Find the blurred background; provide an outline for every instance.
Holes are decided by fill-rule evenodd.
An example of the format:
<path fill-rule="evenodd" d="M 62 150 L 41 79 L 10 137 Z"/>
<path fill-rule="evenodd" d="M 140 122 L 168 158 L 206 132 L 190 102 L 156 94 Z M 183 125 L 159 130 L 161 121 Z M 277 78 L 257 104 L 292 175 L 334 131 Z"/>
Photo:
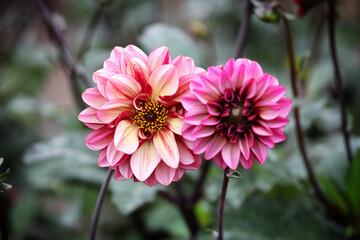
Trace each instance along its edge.
<path fill-rule="evenodd" d="M 83 141 L 89 132 L 76 117 L 85 106 L 80 97 L 86 87 L 82 79 L 91 78 L 93 72 L 101 68 L 115 46 L 137 45 L 147 53 L 159 46 L 168 46 L 172 57 L 183 55 L 192 57 L 197 65 L 206 68 L 212 65 L 223 64 L 235 55 L 235 45 L 247 1 L 231 0 L 153 0 L 105 0 L 49 1 L 1 0 L 0 20 L 0 157 L 4 158 L 0 173 L 10 168 L 11 173 L 5 182 L 12 185 L 12 190 L 0 193 L 3 218 L 2 229 L 6 228 L 10 239 L 88 239 L 91 218 L 101 184 L 107 172 L 97 166 L 98 153 L 87 149 Z M 301 106 L 301 114 L 308 154 L 322 189 L 335 207 L 345 214 L 346 220 L 331 217 L 314 197 L 297 145 L 293 117 L 290 113 L 290 122 L 285 129 L 287 140 L 270 151 L 266 162 L 249 170 L 239 169 L 242 179 L 230 179 L 225 212 L 225 239 L 328 239 L 359 239 L 360 227 L 360 178 L 360 154 L 355 155 L 360 146 L 360 67 L 360 2 L 356 0 L 339 0 L 336 34 L 341 73 L 344 81 L 345 101 L 355 166 L 348 166 L 342 134 L 338 98 L 334 85 L 326 19 L 327 9 L 326 4 L 317 5 L 301 17 L 295 17 L 299 7 L 292 1 L 279 1 L 288 13 L 294 15 L 291 23 L 301 88 L 301 99 L 294 99 L 294 105 Z M 98 230 L 98 239 L 190 239 L 190 234 L 178 208 L 160 195 L 159 191 L 173 191 L 174 183 L 169 187 L 156 186 L 151 188 L 139 183 L 116 181 L 112 179 L 104 203 Z M 283 27 L 281 23 L 265 23 L 253 14 L 243 57 L 258 61 L 264 71 L 275 76 L 287 89 L 286 97 L 291 97 L 290 76 Z M 201 199 L 195 205 L 193 210 L 201 228 L 197 239 L 213 239 L 212 230 L 216 230 L 218 201 L 223 172 L 213 163 L 206 177 Z M 200 171 L 188 171 L 181 181 L 185 192 L 191 191 Z M 54 24 L 51 28 L 36 2 L 42 2 Z"/>

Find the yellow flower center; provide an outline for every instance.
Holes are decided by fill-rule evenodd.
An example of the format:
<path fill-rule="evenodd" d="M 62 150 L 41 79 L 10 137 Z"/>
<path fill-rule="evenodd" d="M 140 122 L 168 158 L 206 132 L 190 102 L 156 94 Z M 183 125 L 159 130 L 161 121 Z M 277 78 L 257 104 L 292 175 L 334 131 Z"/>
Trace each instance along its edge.
<path fill-rule="evenodd" d="M 138 129 L 142 129 L 146 132 L 150 130 L 154 133 L 155 132 L 162 129 L 165 125 L 166 127 L 166 122 L 168 110 L 161 104 L 152 100 L 149 101 L 143 104 L 142 109 L 137 111 L 135 117 L 134 116 L 135 121 L 133 123 L 138 125 Z"/>

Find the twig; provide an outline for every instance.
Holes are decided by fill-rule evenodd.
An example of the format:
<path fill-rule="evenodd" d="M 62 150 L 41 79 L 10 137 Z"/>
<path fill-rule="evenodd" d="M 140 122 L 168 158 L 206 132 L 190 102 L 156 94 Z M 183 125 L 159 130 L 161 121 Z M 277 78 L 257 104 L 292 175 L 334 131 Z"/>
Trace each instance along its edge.
<path fill-rule="evenodd" d="M 102 16 L 105 4 L 102 0 L 98 5 L 90 19 L 83 39 L 81 43 L 79 51 L 77 55 L 77 60 L 81 62 L 85 54 L 88 50 L 90 46 L 94 33 L 99 22 Z"/>
<path fill-rule="evenodd" d="M 251 14 L 253 7 L 253 6 L 250 0 L 247 0 L 244 15 L 242 22 L 237 38 L 236 43 L 235 58 L 238 58 L 242 56 L 243 54 L 245 44 L 249 26 L 250 24 L 251 18 Z"/>
<path fill-rule="evenodd" d="M 218 236 L 217 240 L 223 240 L 223 227 L 224 209 L 225 203 L 227 190 L 228 186 L 229 179 L 227 176 L 228 172 L 229 173 L 229 169 L 228 167 L 224 169 L 223 181 L 220 200 L 219 206 L 218 217 Z"/>
<path fill-rule="evenodd" d="M 337 96 L 338 94 L 341 116 L 341 126 L 344 140 L 345 144 L 346 152 L 349 163 L 351 163 L 353 158 L 351 149 L 349 133 L 347 129 L 347 118 L 345 110 L 344 96 L 342 80 L 339 65 L 337 54 L 336 46 L 335 29 L 335 16 L 336 18 L 335 9 L 335 4 L 333 0 L 328 0 L 329 11 L 328 18 L 329 36 L 330 48 L 331 56 L 333 64 L 335 76 L 334 80 L 337 91 Z"/>
<path fill-rule="evenodd" d="M 97 227 L 100 213 L 102 206 L 103 200 L 111 177 L 113 173 L 113 169 L 109 168 L 107 175 L 101 187 L 98 197 L 96 205 L 92 219 L 91 228 L 91 230 L 89 240 L 95 240 Z"/>
<path fill-rule="evenodd" d="M 208 160 L 210 161 L 205 161 L 198 178 L 195 184 L 195 186 L 191 195 L 190 204 L 194 206 L 202 196 L 203 192 L 203 186 L 205 182 L 206 177 L 211 165 L 211 162 L 213 161 Z"/>
<path fill-rule="evenodd" d="M 80 71 L 77 70 L 76 63 L 74 56 L 63 36 L 60 30 L 56 25 L 53 20 L 50 9 L 48 7 L 45 3 L 44 0 L 36 0 L 37 5 L 40 9 L 46 23 L 49 31 L 54 38 L 60 49 L 65 63 L 67 68 L 68 68 L 71 73 L 70 75 L 73 76 L 79 76 L 88 88 L 92 87 L 92 84 L 89 78 Z M 75 77 L 71 80 L 75 81 Z"/>
<path fill-rule="evenodd" d="M 310 162 L 308 158 L 303 135 L 302 125 L 300 119 L 300 111 L 298 106 L 294 106 L 294 113 L 296 129 L 297 138 L 299 146 L 303 161 L 305 165 L 310 182 L 314 189 L 315 195 L 320 202 L 328 209 L 332 209 L 331 205 L 330 203 L 321 190 L 318 183 L 314 173 Z M 296 100 L 299 96 L 298 88 L 296 78 L 297 80 L 297 74 L 295 62 L 295 54 L 293 46 L 293 42 L 289 24 L 285 16 L 281 14 L 285 27 L 286 43 L 288 51 L 289 58 L 290 64 L 291 80 L 291 84 L 293 95 Z"/>

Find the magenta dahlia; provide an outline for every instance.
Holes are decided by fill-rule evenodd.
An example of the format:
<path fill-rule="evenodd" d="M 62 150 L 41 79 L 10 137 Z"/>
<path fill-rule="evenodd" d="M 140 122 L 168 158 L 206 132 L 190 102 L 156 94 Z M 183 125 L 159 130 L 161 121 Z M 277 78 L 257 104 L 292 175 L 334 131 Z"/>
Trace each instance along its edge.
<path fill-rule="evenodd" d="M 292 101 L 284 96 L 286 89 L 278 83 L 276 78 L 268 74 L 264 74 L 261 67 L 257 62 L 244 59 L 231 59 L 224 66 L 209 67 L 207 73 L 196 78 L 190 84 L 191 93 L 184 95 L 181 101 L 186 111 L 182 131 L 184 138 L 194 142 L 193 150 L 195 154 L 204 153 L 205 160 L 213 159 L 222 168 L 237 169 L 239 161 L 245 169 L 252 168 L 255 158 L 261 165 L 265 162 L 269 148 L 273 148 L 275 144 L 286 139 L 282 129 L 290 121 L 286 118 L 290 110 Z"/>
<path fill-rule="evenodd" d="M 195 66 L 191 58 L 181 56 L 171 59 L 169 51 L 166 47 L 157 48 L 147 56 L 143 51 L 131 44 L 125 48 L 115 47 L 110 56 L 104 63 L 103 68 L 94 73 L 93 79 L 97 86 L 86 90 L 83 94 L 83 100 L 90 106 L 79 114 L 79 120 L 93 130 L 84 141 L 91 150 L 100 150 L 98 165 L 102 167 L 109 167 L 115 169 L 115 180 L 127 180 L 132 178 L 136 181 L 140 181 L 150 186 L 160 183 L 166 185 L 178 180 L 183 176 L 185 170 L 196 169 L 200 167 L 201 161 L 200 157 L 193 154 L 192 150 L 192 143 L 184 139 L 181 135 L 184 111 L 180 101 L 182 96 L 189 92 L 189 84 L 192 79 L 205 72 L 204 70 Z"/>

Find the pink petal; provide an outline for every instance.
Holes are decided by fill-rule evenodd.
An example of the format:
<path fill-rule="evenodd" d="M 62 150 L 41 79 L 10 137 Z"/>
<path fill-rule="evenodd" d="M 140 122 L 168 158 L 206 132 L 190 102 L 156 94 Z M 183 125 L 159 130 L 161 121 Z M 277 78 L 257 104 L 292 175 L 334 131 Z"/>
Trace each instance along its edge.
<path fill-rule="evenodd" d="M 225 64 L 224 69 L 230 77 L 231 75 L 232 77 L 232 73 L 233 74 L 235 69 L 236 69 L 235 65 L 235 61 L 232 57 L 232 59 L 228 60 L 229 61 Z"/>
<path fill-rule="evenodd" d="M 192 108 L 185 114 L 184 121 L 187 123 L 195 125 L 199 125 L 201 123 L 202 119 L 208 116 L 207 108 L 203 105 L 198 105 Z"/>
<path fill-rule="evenodd" d="M 133 103 L 131 100 L 127 99 L 117 98 L 119 99 L 113 99 L 107 102 L 100 107 L 97 112 L 96 117 L 102 122 L 108 124 L 110 123 L 114 120 L 122 113 L 126 111 L 133 111 Z"/>
<path fill-rule="evenodd" d="M 107 148 L 105 148 L 101 150 L 99 155 L 98 158 L 98 166 L 101 167 L 108 167 L 110 166 L 107 160 L 106 155 Z"/>
<path fill-rule="evenodd" d="M 268 153 L 268 149 L 267 146 L 259 141 L 255 141 L 255 143 L 251 150 L 255 156 L 256 160 L 261 164 L 263 164 L 265 161 Z"/>
<path fill-rule="evenodd" d="M 186 94 L 190 92 L 190 90 L 189 86 L 193 79 L 197 78 L 198 77 L 197 75 L 189 74 L 187 75 L 185 75 L 179 78 L 179 84 L 177 92 L 174 95 L 170 96 L 170 100 L 180 102 L 182 97 Z"/>
<path fill-rule="evenodd" d="M 192 135 L 192 133 L 194 129 L 197 126 L 195 126 L 191 124 L 187 124 L 189 123 L 184 122 L 182 129 L 182 136 L 186 139 L 190 141 L 195 141 L 195 139 Z"/>
<path fill-rule="evenodd" d="M 153 70 L 162 65 L 169 64 L 169 63 L 171 59 L 169 52 L 169 49 L 166 47 L 158 47 L 149 54 L 148 61 L 148 65 L 151 71 L 155 71 Z"/>
<path fill-rule="evenodd" d="M 116 46 L 112 51 L 110 55 L 110 58 L 120 58 L 122 53 L 124 50 L 124 48 L 122 47 Z"/>
<path fill-rule="evenodd" d="M 203 138 L 197 139 L 196 139 L 194 143 L 193 152 L 196 154 L 200 154 L 204 152 L 205 152 L 205 151 L 211 142 L 213 138 L 212 136 L 210 137 Z"/>
<path fill-rule="evenodd" d="M 181 130 L 183 126 L 184 122 L 183 118 L 179 117 L 174 117 L 169 114 L 167 120 L 167 127 L 173 132 L 179 135 L 181 135 Z"/>
<path fill-rule="evenodd" d="M 185 75 L 190 74 L 194 71 L 195 66 L 194 62 L 192 58 L 181 56 L 179 56 L 172 60 L 170 64 L 175 66 L 175 67 L 177 70 L 179 77 L 181 77 Z"/>
<path fill-rule="evenodd" d="M 123 50 L 122 55 L 123 64 L 122 62 L 121 66 L 122 64 L 122 69 L 127 69 L 123 67 L 125 65 L 133 58 L 138 58 L 145 62 L 147 62 L 148 58 L 146 54 L 140 49 L 137 47 L 133 45 L 129 45 Z"/>
<path fill-rule="evenodd" d="M 171 131 L 166 129 L 167 128 L 163 128 L 162 130 L 155 132 L 153 139 L 153 141 L 155 148 L 157 152 L 161 158 L 168 166 L 173 168 L 177 168 L 179 163 L 179 152 L 174 135 Z"/>
<path fill-rule="evenodd" d="M 98 88 L 89 88 L 85 90 L 85 91 L 82 95 L 82 99 L 83 99 L 85 103 L 94 108 L 97 109 L 107 101 L 99 91 Z"/>
<path fill-rule="evenodd" d="M 195 160 L 192 164 L 186 165 L 185 165 L 181 163 L 179 164 L 180 168 L 182 168 L 186 170 L 195 170 L 199 169 L 201 165 L 201 161 L 202 161 L 200 156 L 196 155 L 193 155 L 193 156 Z"/>
<path fill-rule="evenodd" d="M 150 187 L 151 187 L 155 186 L 158 182 L 156 179 L 155 174 L 154 172 L 143 182 Z"/>
<path fill-rule="evenodd" d="M 184 108 L 188 111 L 192 108 L 198 105 L 203 105 L 195 96 L 194 94 L 187 94 L 185 95 L 181 98 L 181 102 Z"/>
<path fill-rule="evenodd" d="M 278 117 L 272 120 L 270 120 L 266 121 L 266 124 L 271 128 L 279 128 L 285 126 L 289 121 L 289 120 L 283 117 L 278 116 Z"/>
<path fill-rule="evenodd" d="M 255 104 L 255 108 L 260 117 L 265 120 L 270 120 L 274 119 L 279 115 L 281 110 L 281 106 L 278 104 L 273 102 L 263 101 L 264 102 L 259 102 Z"/>
<path fill-rule="evenodd" d="M 257 89 L 256 83 L 254 79 L 252 78 L 248 80 L 243 84 L 243 85 L 240 90 L 240 95 L 244 97 L 245 98 L 250 99 L 254 97 L 256 93 Z"/>
<path fill-rule="evenodd" d="M 210 88 L 204 87 L 200 87 L 202 88 L 197 88 L 193 90 L 193 92 L 198 99 L 204 104 L 206 104 L 209 102 L 218 102 L 220 96 Z"/>
<path fill-rule="evenodd" d="M 95 108 L 91 107 L 87 108 L 80 113 L 78 117 L 79 120 L 85 123 L 101 124 L 103 125 L 96 117 L 97 110 Z"/>
<path fill-rule="evenodd" d="M 213 159 L 218 166 L 223 169 L 225 169 L 227 166 L 222 157 L 221 154 L 217 154 L 219 155 L 216 155 Z"/>
<path fill-rule="evenodd" d="M 246 67 L 246 72 L 245 81 L 249 79 L 253 78 L 257 80 L 258 79 L 264 74 L 262 69 L 258 63 L 254 61 L 251 61 L 247 60 L 248 63 Z"/>
<path fill-rule="evenodd" d="M 130 165 L 130 161 L 129 160 L 122 163 L 122 164 L 117 167 L 117 168 L 122 175 L 123 175 L 125 179 L 129 180 L 130 179 L 134 176 L 132 169 Z"/>
<path fill-rule="evenodd" d="M 124 153 L 119 151 L 115 148 L 114 141 L 111 141 L 108 146 L 107 148 L 106 155 L 107 160 L 109 164 L 109 166 L 114 166 L 118 164 L 124 155 Z M 122 159 L 125 160 L 125 158 Z"/>
<path fill-rule="evenodd" d="M 259 120 L 258 119 L 258 123 L 253 124 L 252 127 L 252 131 L 256 134 L 260 136 L 271 136 L 273 134 L 271 130 L 263 121 Z M 260 124 L 260 122 L 262 123 L 264 124 Z"/>
<path fill-rule="evenodd" d="M 136 152 L 132 154 L 132 156 L 130 160 L 130 165 L 133 172 L 135 176 L 139 181 L 143 181 L 147 179 L 149 177 L 161 160 L 161 159 L 155 148 L 154 143 L 150 140 L 148 140 L 143 143 Z"/>
<path fill-rule="evenodd" d="M 170 65 L 162 65 L 154 70 L 151 75 L 149 79 L 149 83 L 153 90 L 152 96 L 154 100 L 158 98 L 158 96 L 172 95 L 175 94 L 178 88 L 179 83 L 179 79 L 176 68 L 174 66 Z"/>
<path fill-rule="evenodd" d="M 286 117 L 287 117 L 291 109 L 292 104 L 292 100 L 288 98 L 284 98 L 280 99 L 277 103 L 281 106 L 281 109 L 279 115 L 280 116 L 285 118 Z"/>
<path fill-rule="evenodd" d="M 273 129 L 273 134 L 272 139 L 274 143 L 278 143 L 284 141 L 286 139 L 286 135 L 282 132 L 282 129 L 276 128 L 278 129 Z"/>
<path fill-rule="evenodd" d="M 127 154 L 131 154 L 135 152 L 137 149 L 139 145 L 138 132 L 139 131 L 138 127 L 127 120 L 122 120 L 117 125 L 114 137 L 114 143 L 117 150 L 123 152 Z"/>
<path fill-rule="evenodd" d="M 176 170 L 175 169 L 170 167 L 166 164 L 162 162 L 160 162 L 155 171 L 155 176 L 157 181 L 162 184 L 166 186 L 168 186 L 172 181 L 175 175 Z"/>
<path fill-rule="evenodd" d="M 150 72 L 150 70 L 146 63 L 142 60 L 138 58 L 133 58 L 128 62 L 127 67 L 127 74 L 131 75 L 142 87 L 145 87 L 147 84 L 149 80 Z"/>
<path fill-rule="evenodd" d="M 285 94 L 286 88 L 282 86 L 274 86 L 274 85 L 269 87 L 261 98 L 261 101 L 267 101 L 276 102 L 283 98 Z"/>
<path fill-rule="evenodd" d="M 215 102 L 208 102 L 206 105 L 207 109 L 209 114 L 213 116 L 219 116 L 222 111 L 222 108 L 220 104 Z"/>
<path fill-rule="evenodd" d="M 183 141 L 177 141 L 177 145 L 179 150 L 179 159 L 180 163 L 185 164 L 183 165 L 188 165 L 194 163 L 195 160 L 191 150 L 187 147 Z"/>
<path fill-rule="evenodd" d="M 86 145 L 91 149 L 96 151 L 105 148 L 110 142 L 113 138 L 113 136 L 114 130 L 110 130 L 105 127 L 96 130 L 89 133 L 85 140 Z"/>
<path fill-rule="evenodd" d="M 184 174 L 185 172 L 185 170 L 180 168 L 176 169 L 176 170 L 173 181 L 175 182 L 180 180 Z"/>
<path fill-rule="evenodd" d="M 206 158 L 204 159 L 210 159 L 217 155 L 223 148 L 225 145 L 227 141 L 226 138 L 218 134 L 216 134 L 213 138 L 212 140 L 207 147 L 204 157 Z"/>
<path fill-rule="evenodd" d="M 240 157 L 240 149 L 238 143 L 226 143 L 224 147 L 221 152 L 222 157 L 224 161 L 227 165 L 230 168 L 235 170 L 238 166 Z"/>
<path fill-rule="evenodd" d="M 106 60 L 105 59 L 103 66 L 103 68 L 108 70 L 109 71 L 116 73 L 120 73 L 121 71 L 119 62 L 117 58 L 110 58 Z"/>
<path fill-rule="evenodd" d="M 207 116 L 201 120 L 201 125 L 206 126 L 212 126 L 216 125 L 220 122 L 220 118 L 216 116 L 209 115 Z"/>
<path fill-rule="evenodd" d="M 86 123 L 84 122 L 85 125 L 89 128 L 94 130 L 101 129 L 99 128 L 104 127 L 104 124 L 98 124 Z"/>
<path fill-rule="evenodd" d="M 109 79 L 105 87 L 105 91 L 106 97 L 110 100 L 117 98 L 127 98 L 131 100 L 132 100 L 138 95 L 141 90 L 141 85 L 132 77 L 128 75 L 124 74 L 116 74 L 109 78 Z"/>
<path fill-rule="evenodd" d="M 194 128 L 192 132 L 192 136 L 196 138 L 202 138 L 207 137 L 215 133 L 216 127 L 217 126 L 205 126 L 199 125 Z"/>
<path fill-rule="evenodd" d="M 246 159 L 249 159 L 250 153 L 250 148 L 247 136 L 244 134 L 239 140 L 239 145 L 242 156 Z"/>
<path fill-rule="evenodd" d="M 258 139 L 263 143 L 269 148 L 273 148 L 275 144 L 272 139 L 272 136 L 258 136 Z"/>
<path fill-rule="evenodd" d="M 235 84 L 231 81 L 229 76 L 227 72 L 226 71 L 222 71 L 220 77 L 220 81 L 218 82 L 219 86 L 219 89 L 222 94 L 226 91 L 225 90 L 229 88 L 230 89 L 235 90 Z"/>
<path fill-rule="evenodd" d="M 93 80 L 97 85 L 97 87 L 100 93 L 105 97 L 106 97 L 105 92 L 105 86 L 109 78 L 118 73 L 111 72 L 105 69 L 101 69 L 95 72 L 94 72 L 93 76 Z"/>
<path fill-rule="evenodd" d="M 117 167 L 115 169 L 114 178 L 115 180 L 122 181 L 129 180 L 127 179 L 122 175 Z"/>
<path fill-rule="evenodd" d="M 270 84 L 271 78 L 275 78 L 274 77 L 268 74 L 264 74 L 256 83 L 257 83 L 257 91 L 255 97 L 254 96 L 253 101 L 258 101 L 258 99 L 260 99 L 268 88 Z"/>
<path fill-rule="evenodd" d="M 231 76 L 231 80 L 233 81 L 236 91 L 238 89 L 243 85 L 245 76 L 245 71 L 246 67 L 245 64 L 241 64 L 240 66 L 236 68 Z"/>
<path fill-rule="evenodd" d="M 243 156 L 240 156 L 240 162 L 244 169 L 250 169 L 253 165 L 254 161 L 254 157 L 251 155 L 248 160 L 244 159 Z"/>

